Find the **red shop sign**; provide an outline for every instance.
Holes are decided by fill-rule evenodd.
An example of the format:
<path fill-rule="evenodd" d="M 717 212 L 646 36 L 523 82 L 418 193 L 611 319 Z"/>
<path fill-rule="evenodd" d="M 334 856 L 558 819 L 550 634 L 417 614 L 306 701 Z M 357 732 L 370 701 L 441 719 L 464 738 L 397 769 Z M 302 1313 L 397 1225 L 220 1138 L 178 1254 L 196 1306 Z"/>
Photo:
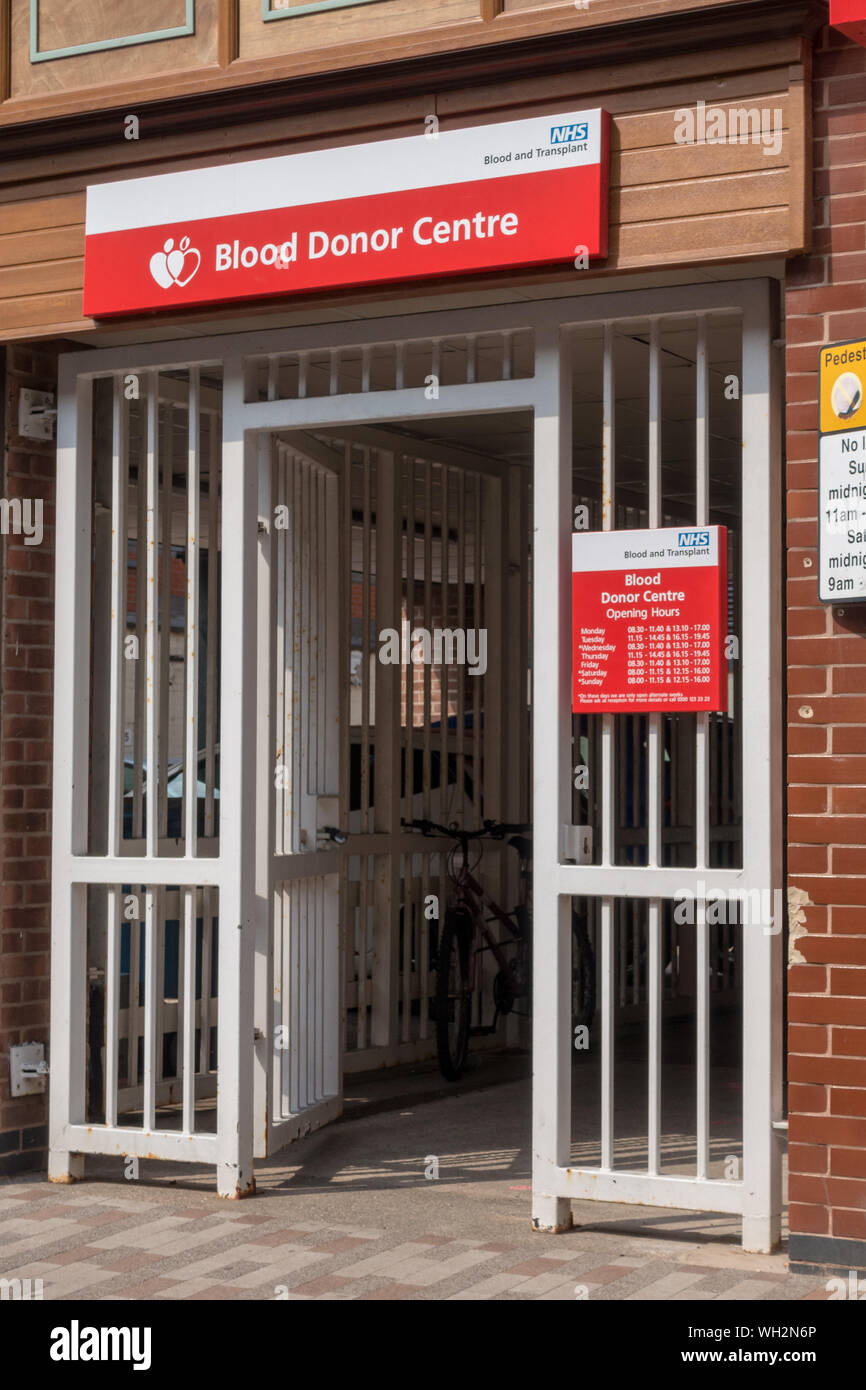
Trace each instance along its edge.
<path fill-rule="evenodd" d="M 413 136 L 88 187 L 83 313 L 95 317 L 274 296 L 286 298 L 309 291 L 553 263 L 608 255 L 608 116 L 597 109 Z"/>
<path fill-rule="evenodd" d="M 854 41 L 866 46 L 866 0 L 831 0 L 830 7 L 830 23 Z"/>
<path fill-rule="evenodd" d="M 724 654 L 727 598 L 726 529 L 713 527 L 577 533 L 573 535 L 573 709 L 575 713 L 721 711 L 727 709 L 727 665 Z"/>

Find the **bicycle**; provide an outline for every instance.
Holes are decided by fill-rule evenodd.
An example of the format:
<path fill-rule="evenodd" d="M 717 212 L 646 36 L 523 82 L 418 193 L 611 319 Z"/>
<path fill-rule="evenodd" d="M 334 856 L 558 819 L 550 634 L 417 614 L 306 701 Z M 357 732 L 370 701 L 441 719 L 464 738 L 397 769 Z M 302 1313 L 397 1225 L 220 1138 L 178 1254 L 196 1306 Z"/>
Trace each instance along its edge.
<path fill-rule="evenodd" d="M 445 1079 L 458 1081 L 465 1067 L 470 1037 L 495 1033 L 501 1014 L 522 1013 L 514 1005 L 526 999 L 525 1016 L 529 1016 L 531 993 L 531 841 L 526 834 L 532 826 L 486 821 L 481 831 L 468 831 L 422 819 L 400 822 L 403 826 L 426 835 L 438 833 L 456 841 L 447 853 L 446 872 L 455 894 L 445 913 L 438 942 L 435 1017 L 439 1066 Z M 520 900 L 510 912 L 500 906 L 478 882 L 469 863 L 470 842 L 506 837 L 519 856 Z M 572 911 L 572 1026 L 591 1025 L 595 1011 L 595 960 L 584 917 Z M 476 987 L 481 958 L 486 950 L 491 952 L 499 968 L 493 982 L 494 1017 L 491 1024 L 471 1024 L 472 997 Z M 508 940 L 498 941 L 490 927 L 496 922 L 508 932 Z"/>

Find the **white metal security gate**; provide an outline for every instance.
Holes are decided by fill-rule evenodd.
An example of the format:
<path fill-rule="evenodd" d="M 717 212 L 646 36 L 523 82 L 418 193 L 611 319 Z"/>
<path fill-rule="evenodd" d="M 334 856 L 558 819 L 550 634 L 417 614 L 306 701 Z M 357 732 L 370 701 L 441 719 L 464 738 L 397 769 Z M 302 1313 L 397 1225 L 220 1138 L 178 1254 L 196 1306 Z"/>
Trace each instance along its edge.
<path fill-rule="evenodd" d="M 584 1197 L 743 1213 L 746 1244 L 769 1249 L 779 1230 L 780 937 L 744 928 L 734 963 L 708 977 L 707 962 L 719 943 L 706 922 L 668 930 L 673 895 L 779 887 L 777 457 L 773 412 L 769 286 L 754 282 L 579 298 L 81 354 L 62 359 L 58 513 L 71 523 L 58 531 L 57 664 L 70 674 L 68 700 L 57 702 L 53 919 L 51 1173 L 56 1180 L 80 1174 L 80 1154 L 121 1153 L 214 1163 L 225 1196 L 251 1190 L 252 1160 L 339 1112 L 347 1011 L 354 1008 L 354 1053 L 372 1061 L 424 1054 L 430 944 L 416 920 L 419 894 L 437 883 L 439 843 L 424 851 L 398 824 L 410 805 L 397 777 L 375 808 L 363 800 L 370 714 L 360 714 L 362 823 L 350 827 L 345 753 L 350 725 L 346 596 L 351 592 L 353 504 L 359 511 L 361 589 L 374 531 L 392 543 L 376 546 L 376 595 L 395 616 L 434 580 L 467 596 L 468 547 L 484 545 L 485 573 L 499 578 L 484 599 L 491 663 L 472 718 L 431 732 L 427 686 L 418 738 L 426 766 L 438 741 L 443 761 L 474 756 L 476 778 L 462 814 L 521 818 L 526 792 L 526 635 L 506 649 L 506 630 L 528 595 L 520 468 L 493 468 L 427 441 L 388 450 L 376 428 L 426 420 L 528 418 L 534 467 L 533 768 L 535 849 L 534 1220 L 541 1230 L 567 1225 L 569 1199 Z M 736 462 L 742 493 L 743 616 L 738 736 L 749 751 L 744 790 L 713 801 L 707 787 L 742 778 L 730 732 L 711 724 L 577 727 L 570 714 L 569 547 L 573 508 L 588 498 L 593 527 L 706 520 L 712 475 L 707 329 L 731 323 L 742 333 L 742 427 Z M 597 1166 L 576 1166 L 572 1156 L 571 899 L 583 903 L 600 956 L 600 1153 Z M 734 1180 L 709 1175 L 709 1007 L 741 980 L 743 989 L 743 1172 Z M 689 975 L 694 985 L 678 1001 L 696 1017 L 696 1161 L 693 1175 L 661 1171 L 661 1025 Z M 647 1165 L 624 1164 L 616 1149 L 614 1029 L 627 1006 L 647 1024 Z M 694 326 L 694 405 L 671 412 L 694 439 L 691 485 L 670 484 L 660 381 L 684 354 L 664 334 Z M 146 546 L 147 589 L 138 586 L 131 634 L 124 620 L 121 510 L 130 496 Z M 171 666 L 182 656 L 183 760 L 180 829 L 173 825 L 170 792 L 147 797 L 151 768 L 171 788 Z M 124 641 L 140 632 L 144 663 L 128 698 L 136 708 L 129 833 L 124 814 Z M 395 717 L 375 729 L 379 777 L 413 761 L 413 727 Z M 108 495 L 95 497 L 93 402 L 107 389 L 113 401 Z M 114 533 L 111 604 L 90 603 L 92 540 Z M 616 343 L 647 363 L 645 400 L 617 400 Z M 595 864 L 566 863 L 564 828 L 594 825 Z M 689 748 L 694 782 L 690 822 L 679 777 L 667 801 L 658 788 Z M 123 1033 L 134 1014 L 136 1038 L 126 1039 L 126 1083 L 141 1081 L 141 1112 L 121 1113 Z M 364 877 L 326 836 L 330 824 L 356 830 Z M 376 666 L 378 715 L 401 708 L 400 682 Z M 110 680 L 90 682 L 91 629 L 110 655 Z M 588 759 L 597 774 L 587 803 L 573 795 L 572 765 Z M 436 477 L 442 545 L 436 561 L 428 512 Z M 105 977 L 105 1000 L 88 1009 L 87 966 Z M 121 913 L 138 884 L 143 905 L 127 940 Z M 586 364 L 602 364 L 601 393 L 581 392 Z M 85 1035 L 95 1007 L 107 1020 L 102 1040 L 91 1028 L 88 1084 Z M 216 1132 L 207 1132 L 207 1104 L 219 1075 Z M 221 595 L 221 663 L 214 665 L 217 584 Z M 139 384 L 143 406 L 125 407 L 130 380 Z M 432 786 L 426 770 L 420 786 L 427 814 Z M 93 1051 L 104 1054 L 104 1075 L 93 1073 Z M 474 506 L 479 520 L 474 542 L 466 523 Z M 207 613 L 205 654 L 195 634 Z"/>
<path fill-rule="evenodd" d="M 694 778 L 692 842 L 681 855 L 665 842 L 662 716 L 649 716 L 646 726 L 646 807 L 643 863 L 621 844 L 617 801 L 623 716 L 601 715 L 595 774 L 598 840 L 594 866 L 568 864 L 561 853 L 561 829 L 574 821 L 573 765 L 580 762 L 570 706 L 570 542 L 576 493 L 572 470 L 575 332 L 548 339 L 549 369 L 537 361 L 541 382 L 536 417 L 535 553 L 550 560 L 535 565 L 534 719 L 535 939 L 533 1214 L 537 1229 L 557 1230 L 570 1224 L 572 1197 L 742 1214 L 745 1248 L 769 1251 L 781 1236 L 781 1163 L 776 1127 L 781 1119 L 781 932 L 780 589 L 781 581 L 779 407 L 774 373 L 769 286 L 757 284 L 644 296 L 613 294 L 578 316 L 581 331 L 594 324 L 601 371 L 596 529 L 621 526 L 617 472 L 626 470 L 648 527 L 664 525 L 663 495 L 682 523 L 700 525 L 710 521 L 711 415 L 726 383 L 741 399 L 740 437 L 733 439 L 731 478 L 741 495 L 741 566 L 733 577 L 741 592 L 739 643 L 741 694 L 737 711 L 744 754 L 740 763 L 742 816 L 739 866 L 713 844 L 710 809 L 710 752 L 720 741 L 709 716 L 691 716 Z M 776 902 L 775 922 L 739 925 L 742 987 L 742 1161 L 718 1177 L 710 1173 L 710 1106 L 711 936 L 707 899 L 756 896 Z M 695 921 L 679 931 L 691 954 L 694 986 L 694 1145 L 690 1172 L 663 1170 L 662 1119 L 663 924 L 673 898 L 685 892 L 696 904 Z M 570 921 L 573 899 L 581 900 L 595 915 L 600 956 L 600 1140 L 596 1165 L 582 1164 L 572 1156 L 571 1097 Z M 618 1068 L 614 1050 L 617 961 L 634 904 L 642 909 L 646 957 L 645 1073 L 646 1163 L 618 1158 L 614 1123 Z M 692 481 L 664 487 L 666 457 L 661 393 L 663 329 L 693 326 L 693 410 L 678 412 L 683 429 L 691 432 Z M 720 313 L 742 326 L 739 369 L 723 381 L 710 379 L 706 335 Z M 623 412 L 616 389 L 616 343 L 620 337 L 641 348 L 643 384 L 630 378 Z M 644 392 L 645 409 L 629 412 Z M 630 435 L 620 451 L 617 431 Z"/>
<path fill-rule="evenodd" d="M 340 476 L 323 450 L 316 460 L 265 433 L 258 437 L 259 521 L 258 765 L 257 898 L 259 909 L 257 952 L 257 1000 L 272 1000 L 272 1016 L 257 1032 L 256 1156 L 264 1156 L 339 1113 L 341 1101 L 339 899 L 340 859 L 333 844 L 322 842 L 325 827 L 339 827 L 341 700 L 337 673 L 342 618 L 340 600 Z"/>

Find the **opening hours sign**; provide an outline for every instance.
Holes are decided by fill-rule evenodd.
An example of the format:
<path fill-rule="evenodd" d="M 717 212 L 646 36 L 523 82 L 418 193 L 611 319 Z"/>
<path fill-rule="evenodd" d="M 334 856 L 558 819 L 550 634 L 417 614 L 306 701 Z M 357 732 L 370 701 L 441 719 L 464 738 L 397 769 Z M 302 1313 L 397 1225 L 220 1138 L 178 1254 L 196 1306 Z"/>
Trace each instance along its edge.
<path fill-rule="evenodd" d="M 725 527 L 690 528 L 574 533 L 572 558 L 573 706 L 574 713 L 724 711 L 727 707 L 727 665 L 724 652 L 727 602 L 727 536 Z"/>

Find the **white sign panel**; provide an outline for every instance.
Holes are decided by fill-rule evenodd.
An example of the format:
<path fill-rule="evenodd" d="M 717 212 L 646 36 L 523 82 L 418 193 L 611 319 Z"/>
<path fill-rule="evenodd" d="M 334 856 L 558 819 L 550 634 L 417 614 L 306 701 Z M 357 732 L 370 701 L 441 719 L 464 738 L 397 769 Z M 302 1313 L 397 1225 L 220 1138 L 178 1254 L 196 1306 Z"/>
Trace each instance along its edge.
<path fill-rule="evenodd" d="M 823 435 L 820 440 L 819 467 L 819 600 L 823 602 L 866 600 L 866 430 Z"/>

